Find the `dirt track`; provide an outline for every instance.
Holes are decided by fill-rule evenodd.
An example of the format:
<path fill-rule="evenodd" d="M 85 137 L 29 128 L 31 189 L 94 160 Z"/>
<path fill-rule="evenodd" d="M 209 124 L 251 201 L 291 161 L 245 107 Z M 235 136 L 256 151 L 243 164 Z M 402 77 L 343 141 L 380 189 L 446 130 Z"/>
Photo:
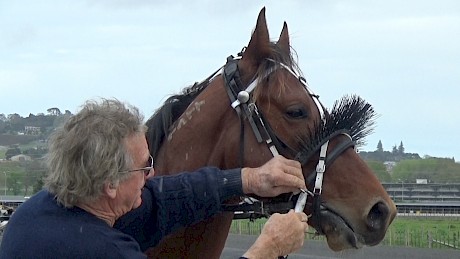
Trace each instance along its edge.
<path fill-rule="evenodd" d="M 338 258 L 361 259 L 398 259 L 402 258 L 413 259 L 460 259 L 460 250 L 444 249 L 423 249 L 417 248 L 395 247 L 382 246 L 370 247 L 366 247 L 362 249 L 343 252 L 339 253 L 335 253 L 330 250 L 325 242 L 321 241 L 310 241 L 305 243 L 302 249 L 296 253 L 288 255 L 288 259 L 325 259 Z M 239 235 L 234 235 L 230 234 L 227 240 L 226 246 L 220 259 L 234 259 L 239 258 L 254 241 L 257 236 Z M 0 244 L 1 242 L 1 233 L 0 235 Z"/>

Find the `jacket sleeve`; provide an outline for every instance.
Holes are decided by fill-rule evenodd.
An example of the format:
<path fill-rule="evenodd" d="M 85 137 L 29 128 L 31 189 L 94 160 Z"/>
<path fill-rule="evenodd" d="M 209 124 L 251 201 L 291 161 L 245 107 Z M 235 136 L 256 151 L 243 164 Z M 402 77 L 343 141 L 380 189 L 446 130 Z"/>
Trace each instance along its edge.
<path fill-rule="evenodd" d="M 185 172 L 177 175 L 169 176 L 160 176 L 151 178 L 147 180 L 142 195 L 142 203 L 140 207 L 130 212 L 117 220 L 114 227 L 134 237 L 139 243 L 143 251 L 150 247 L 154 246 L 165 236 L 175 231 L 208 218 L 220 212 L 222 203 L 229 198 L 242 195 L 241 169 L 222 170 L 212 167 L 205 167 L 193 172 Z"/>

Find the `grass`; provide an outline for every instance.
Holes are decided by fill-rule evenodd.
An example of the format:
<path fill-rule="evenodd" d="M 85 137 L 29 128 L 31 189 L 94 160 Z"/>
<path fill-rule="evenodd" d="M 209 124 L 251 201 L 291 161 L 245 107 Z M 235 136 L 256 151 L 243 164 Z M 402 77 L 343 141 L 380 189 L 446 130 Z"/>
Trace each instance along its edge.
<path fill-rule="evenodd" d="M 46 147 L 47 145 L 47 144 L 38 140 L 33 140 L 35 141 L 32 141 L 26 144 L 23 144 L 19 145 L 19 146 L 21 150 L 25 150 L 38 147 Z"/>
<path fill-rule="evenodd" d="M 437 218 L 431 217 L 397 217 L 390 226 L 382 243 L 383 245 L 396 246 L 402 246 L 428 248 L 446 248 L 448 244 L 458 247 L 460 246 L 460 217 L 441 217 Z M 252 222 L 245 220 L 234 220 L 229 233 L 240 234 L 259 235 L 262 228 L 266 221 L 266 219 L 259 219 Z M 323 236 L 318 237 L 313 234 L 308 234 L 306 238 L 324 240 Z"/>
<path fill-rule="evenodd" d="M 435 247 L 442 248 L 447 247 L 448 244 L 458 247 L 460 246 L 459 236 L 460 234 L 460 218 L 458 217 L 439 218 L 431 217 L 398 217 L 392 224 L 388 230 L 385 238 L 382 244 L 391 245 L 398 245 L 414 247 Z"/>
<path fill-rule="evenodd" d="M 390 226 L 397 231 L 402 231 L 406 229 L 415 230 L 421 230 L 421 229 L 433 231 L 438 231 L 442 233 L 448 233 L 454 231 L 460 231 L 460 218 L 444 218 L 422 217 L 410 217 L 412 218 L 404 217 L 398 217 Z"/>

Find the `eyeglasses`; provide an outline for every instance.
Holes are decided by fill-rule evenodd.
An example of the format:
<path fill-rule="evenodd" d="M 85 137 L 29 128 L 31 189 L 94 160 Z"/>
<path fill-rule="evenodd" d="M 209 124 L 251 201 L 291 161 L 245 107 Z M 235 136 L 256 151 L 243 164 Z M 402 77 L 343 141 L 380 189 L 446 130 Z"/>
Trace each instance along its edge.
<path fill-rule="evenodd" d="M 153 157 L 150 155 L 146 165 L 147 165 L 146 167 L 135 169 L 129 170 L 125 172 L 128 172 L 143 171 L 145 177 L 147 177 L 152 169 L 153 169 L 154 161 Z"/>

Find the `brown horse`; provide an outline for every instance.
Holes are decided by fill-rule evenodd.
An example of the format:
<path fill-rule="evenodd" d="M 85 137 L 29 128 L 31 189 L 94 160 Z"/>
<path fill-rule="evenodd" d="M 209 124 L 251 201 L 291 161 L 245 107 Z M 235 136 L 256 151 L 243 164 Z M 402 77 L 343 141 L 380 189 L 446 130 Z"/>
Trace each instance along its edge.
<path fill-rule="evenodd" d="M 244 166 L 258 167 L 278 153 L 288 158 L 296 159 L 302 163 L 303 172 L 311 194 L 305 212 L 312 215 L 309 222 L 320 234 L 324 234 L 331 249 L 339 250 L 377 244 L 383 239 L 386 231 L 396 213 L 395 205 L 370 169 L 355 151 L 354 146 L 362 141 L 363 137 L 370 133 L 374 115 L 372 107 L 357 96 L 347 97 L 336 103 L 331 111 L 324 110 L 318 99 L 308 88 L 299 71 L 291 51 L 287 26 L 285 22 L 278 43 L 270 42 L 264 8 L 259 15 L 256 27 L 246 49 L 240 53 L 240 58 L 229 57 L 226 65 L 201 83 L 184 89 L 182 94 L 172 96 L 165 103 L 147 122 L 149 129 L 147 137 L 151 153 L 155 158 L 155 171 L 157 175 L 171 175 L 185 170 L 189 171 L 205 166 L 216 166 L 224 169 Z M 234 214 L 230 212 L 225 212 L 210 219 L 179 231 L 163 239 L 158 246 L 147 251 L 149 257 L 168 258 L 220 258 Z M 291 201 L 289 195 L 266 201 Z"/>

